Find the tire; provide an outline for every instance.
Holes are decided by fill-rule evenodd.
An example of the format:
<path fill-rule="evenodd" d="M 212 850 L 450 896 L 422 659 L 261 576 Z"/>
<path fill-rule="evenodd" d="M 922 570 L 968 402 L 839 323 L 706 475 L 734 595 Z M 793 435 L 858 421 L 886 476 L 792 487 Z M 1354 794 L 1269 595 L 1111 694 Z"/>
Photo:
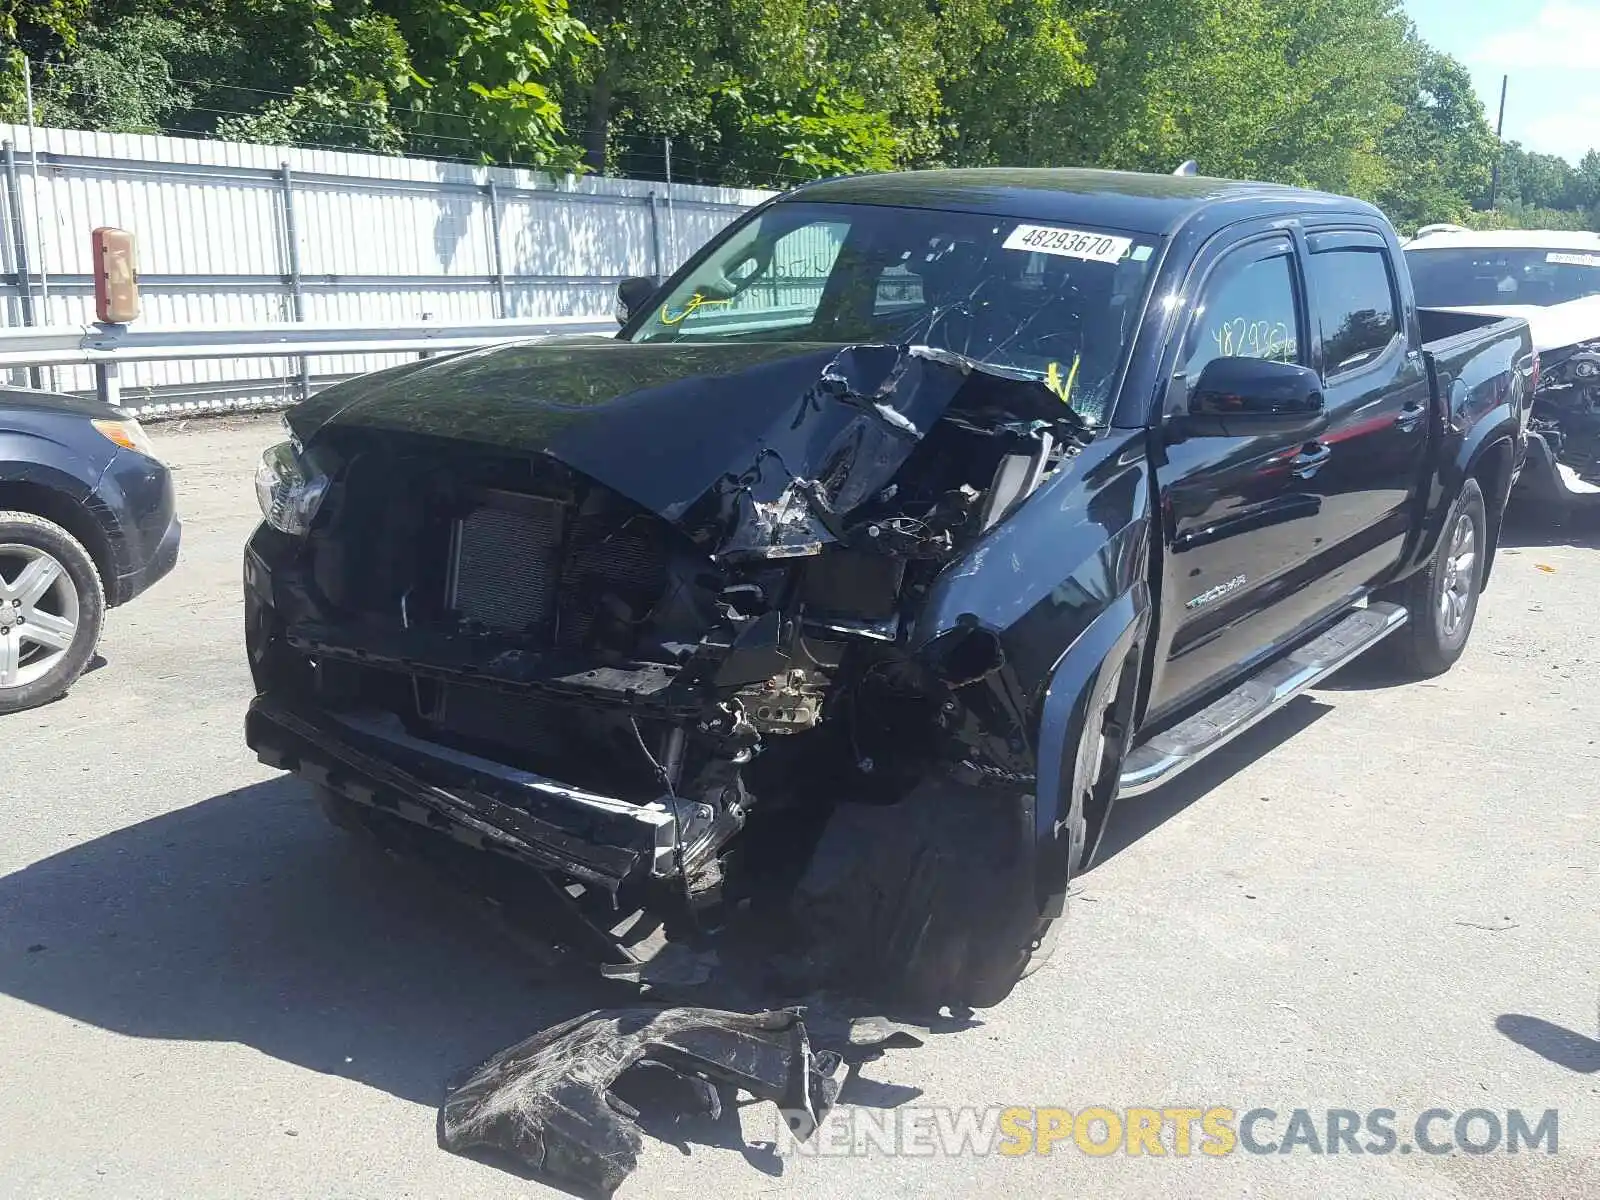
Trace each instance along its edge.
<path fill-rule="evenodd" d="M 84 547 L 67 531 L 49 520 L 24 512 L 0 511 L 0 714 L 22 711 L 62 697 L 84 672 L 96 651 L 104 622 L 105 596 L 98 570 Z"/>
<path fill-rule="evenodd" d="M 1136 677 L 1126 661 L 1103 673 L 1081 717 L 1068 803 L 1053 845 L 1039 842 L 1035 798 L 985 780 L 934 766 L 898 803 L 883 805 L 840 803 L 830 816 L 790 902 L 791 917 L 822 979 L 862 994 L 875 993 L 923 1012 L 993 1007 L 1050 959 L 1065 926 L 1069 883 L 1093 859 L 1106 826 L 1126 750 L 1127 731 L 1116 718 L 1131 702 Z"/>
<path fill-rule="evenodd" d="M 922 1012 L 989 1007 L 1004 999 L 1026 972 L 1049 928 L 1034 895 L 1031 803 L 1002 788 L 970 784 L 941 773 L 931 773 L 902 800 L 891 805 L 841 803 L 834 812 L 791 899 L 791 912 L 823 980 L 863 995 L 877 995 Z"/>
<path fill-rule="evenodd" d="M 1481 589 L 1485 551 L 1488 545 L 1488 525 L 1483 495 L 1476 479 L 1466 479 L 1447 515 L 1434 556 L 1428 566 L 1400 584 L 1395 597 L 1407 609 L 1411 619 L 1392 637 L 1398 667 L 1406 678 L 1429 679 L 1449 670 L 1462 655 L 1471 633 Z"/>

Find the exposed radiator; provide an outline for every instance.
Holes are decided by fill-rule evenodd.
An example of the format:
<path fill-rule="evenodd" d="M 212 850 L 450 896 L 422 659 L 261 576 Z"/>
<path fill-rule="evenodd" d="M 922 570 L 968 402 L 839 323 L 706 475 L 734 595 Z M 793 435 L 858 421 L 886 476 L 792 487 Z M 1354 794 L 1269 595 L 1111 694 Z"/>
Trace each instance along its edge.
<path fill-rule="evenodd" d="M 638 620 L 660 598 L 666 583 L 666 555 L 664 534 L 654 518 L 638 517 L 619 523 L 614 516 L 580 518 L 574 525 L 562 571 L 558 644 L 566 649 L 582 646 L 601 610 L 602 598 L 608 594 L 622 599 Z"/>
<path fill-rule="evenodd" d="M 626 517 L 615 512 L 576 516 L 560 501 L 506 492 L 486 492 L 480 504 L 455 523 L 447 603 L 464 617 L 495 629 L 527 634 L 545 644 L 571 649 L 581 647 L 610 598 L 623 621 L 638 622 L 660 598 L 666 587 L 669 532 L 658 518 L 643 513 Z"/>
<path fill-rule="evenodd" d="M 448 605 L 466 618 L 500 630 L 550 635 L 557 609 L 560 553 L 566 507 L 557 501 L 512 493 L 492 492 L 484 494 L 485 503 L 455 523 L 451 567 L 448 577 Z"/>

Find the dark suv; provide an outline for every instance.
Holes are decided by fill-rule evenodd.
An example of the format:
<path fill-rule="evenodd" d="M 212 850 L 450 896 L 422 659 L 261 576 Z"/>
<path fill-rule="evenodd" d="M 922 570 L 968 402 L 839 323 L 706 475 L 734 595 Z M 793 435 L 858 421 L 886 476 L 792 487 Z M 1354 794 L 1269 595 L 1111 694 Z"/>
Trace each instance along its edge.
<path fill-rule="evenodd" d="M 139 423 L 103 402 L 38 391 L 0 388 L 0 714 L 27 708 L 58 698 L 78 679 L 93 658 L 107 609 L 132 599 L 174 568 L 181 535 L 169 472 L 157 458 Z"/>

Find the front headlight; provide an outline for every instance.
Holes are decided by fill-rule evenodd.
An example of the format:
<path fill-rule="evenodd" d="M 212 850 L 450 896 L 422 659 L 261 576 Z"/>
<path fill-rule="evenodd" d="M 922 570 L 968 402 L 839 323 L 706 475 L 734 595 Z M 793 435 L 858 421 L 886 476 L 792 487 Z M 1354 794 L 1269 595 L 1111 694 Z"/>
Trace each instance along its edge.
<path fill-rule="evenodd" d="M 264 454 L 256 474 L 256 492 L 263 515 L 269 525 L 285 534 L 302 535 L 308 532 L 331 482 L 327 476 L 315 470 L 290 441 L 271 446 Z"/>
<path fill-rule="evenodd" d="M 138 422 L 132 418 L 123 420 L 97 419 L 91 421 L 92 426 L 104 437 L 121 447 L 131 450 L 151 458 L 157 458 L 153 444 Z"/>

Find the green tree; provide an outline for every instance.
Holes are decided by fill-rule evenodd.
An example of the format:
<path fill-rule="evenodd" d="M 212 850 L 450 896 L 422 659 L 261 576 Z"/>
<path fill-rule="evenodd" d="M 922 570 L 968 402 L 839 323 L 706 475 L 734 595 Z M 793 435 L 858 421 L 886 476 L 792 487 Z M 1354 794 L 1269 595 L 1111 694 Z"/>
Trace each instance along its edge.
<path fill-rule="evenodd" d="M 393 7 L 392 17 L 412 51 L 414 89 L 407 94 L 414 148 L 461 157 L 463 144 L 486 160 L 511 160 L 562 168 L 576 166 L 558 96 L 552 89 L 553 77 L 594 40 L 589 32 L 570 10 L 566 0 L 469 0 L 465 3 L 405 0 L 378 0 Z"/>
<path fill-rule="evenodd" d="M 1393 0 L 719 0 L 193 0 L 0 0 L 0 115 L 20 117 L 20 52 L 35 62 L 41 119 L 89 128 L 162 131 L 565 167 L 661 176 L 663 136 L 673 138 L 675 178 L 772 186 L 842 172 L 939 165 L 1074 164 L 1166 171 L 1192 156 L 1206 173 L 1315 186 L 1377 199 L 1401 225 L 1464 219 L 1487 192 L 1486 172 L 1497 151 L 1463 67 L 1420 41 Z M 1503 154 L 1499 221 L 1554 211 L 1600 217 L 1600 153 L 1579 166 L 1511 144 Z"/>
<path fill-rule="evenodd" d="M 1591 149 L 1582 157 L 1575 174 L 1576 199 L 1578 207 L 1591 208 L 1600 204 L 1600 150 Z"/>
<path fill-rule="evenodd" d="M 85 128 L 183 132 L 237 139 L 569 166 L 576 161 L 549 78 L 588 36 L 560 0 L 157 0 L 103 0 L 83 23 L 76 45 L 61 39 L 36 51 L 48 119 Z"/>
<path fill-rule="evenodd" d="M 152 133 L 174 131 L 210 132 L 213 123 L 205 110 L 230 101 L 217 95 L 216 80 L 237 78 L 249 56 L 243 41 L 228 27 L 207 28 L 152 14 L 136 14 L 111 18 L 104 26 L 90 25 L 82 31 L 70 61 L 46 62 L 40 73 L 38 118 L 42 124 L 69 125 L 113 132 Z"/>
<path fill-rule="evenodd" d="M 1536 208 L 1512 203 L 1487 211 L 1475 211 L 1467 215 L 1464 224 L 1471 228 L 1483 230 L 1517 229 L 1594 230 L 1597 225 L 1592 215 L 1577 211 L 1547 208 Z"/>
<path fill-rule="evenodd" d="M 78 28 L 86 21 L 90 0 L 0 0 L 0 120 L 17 121 L 25 117 L 26 103 L 25 58 L 40 62 L 75 45 Z"/>
<path fill-rule="evenodd" d="M 1380 147 L 1385 132 L 1400 116 L 1395 84 L 1408 65 L 1404 47 L 1405 19 L 1394 0 L 1135 0 L 1125 4 L 1084 9 L 1078 16 L 1095 82 L 1061 114 L 1056 160 L 1146 170 L 1170 170 L 1188 157 L 1198 160 L 1203 173 L 1280 181 L 1373 195 L 1389 178 Z"/>
<path fill-rule="evenodd" d="M 271 98 L 256 111 L 218 123 L 217 134 L 234 139 L 341 145 L 390 153 L 405 152 L 564 167 L 573 163 L 559 104 L 546 85 L 559 60 L 571 56 L 588 35 L 561 0 L 494 0 L 403 2 L 392 0 L 354 0 L 337 7 L 326 0 L 270 0 L 281 5 L 275 17 L 293 7 L 314 9 L 304 23 L 278 21 L 292 51 L 285 77 L 294 83 L 289 95 Z"/>
<path fill-rule="evenodd" d="M 940 83 L 947 59 L 939 44 L 946 25 L 929 0 L 852 0 L 848 3 L 816 3 L 811 0 L 682 0 L 667 6 L 652 0 L 573 0 L 573 11 L 595 35 L 561 89 L 568 113 L 582 128 L 586 164 L 603 171 L 637 143 L 670 135 L 694 150 L 693 161 L 713 171 L 734 163 L 744 172 L 752 164 L 735 143 L 749 135 L 764 139 L 774 129 L 804 121 L 807 141 L 823 136 L 839 150 L 861 147 L 838 160 L 860 170 L 888 155 L 894 164 L 937 153 Z M 792 160 L 781 174 L 810 174 L 807 164 Z M 951 0 L 952 11 L 994 0 Z M 751 121 L 762 104 L 775 122 Z"/>
<path fill-rule="evenodd" d="M 1498 200 L 1508 205 L 1517 205 L 1527 208 L 1556 207 L 1566 194 L 1569 179 L 1574 173 L 1572 166 L 1559 156 L 1527 151 L 1518 141 L 1505 143 L 1501 156 Z"/>
<path fill-rule="evenodd" d="M 1434 50 L 1411 33 L 1406 40 L 1411 66 L 1398 80 L 1396 97 L 1402 113 L 1383 138 L 1382 152 L 1390 177 L 1375 197 L 1390 219 L 1405 230 L 1435 222 L 1464 223 L 1475 202 L 1487 194 L 1497 143 L 1465 67 L 1457 60 Z"/>
<path fill-rule="evenodd" d="M 949 59 L 940 91 L 940 116 L 947 130 L 949 160 L 964 165 L 1009 164 L 1050 165 L 1063 146 L 1063 129 L 1075 125 L 1075 106 L 1096 75 L 1086 58 L 1087 47 L 1077 25 L 1058 0 L 1003 0 L 979 5 L 945 20 L 952 41 L 946 41 Z"/>
<path fill-rule="evenodd" d="M 757 88 L 735 85 L 722 88 L 713 99 L 710 116 L 712 126 L 726 135 L 713 177 L 705 181 L 732 185 L 769 186 L 775 182 L 811 179 L 865 171 L 888 171 L 899 165 L 900 141 L 886 113 L 869 109 L 860 96 L 817 89 L 813 92 L 777 99 Z"/>

